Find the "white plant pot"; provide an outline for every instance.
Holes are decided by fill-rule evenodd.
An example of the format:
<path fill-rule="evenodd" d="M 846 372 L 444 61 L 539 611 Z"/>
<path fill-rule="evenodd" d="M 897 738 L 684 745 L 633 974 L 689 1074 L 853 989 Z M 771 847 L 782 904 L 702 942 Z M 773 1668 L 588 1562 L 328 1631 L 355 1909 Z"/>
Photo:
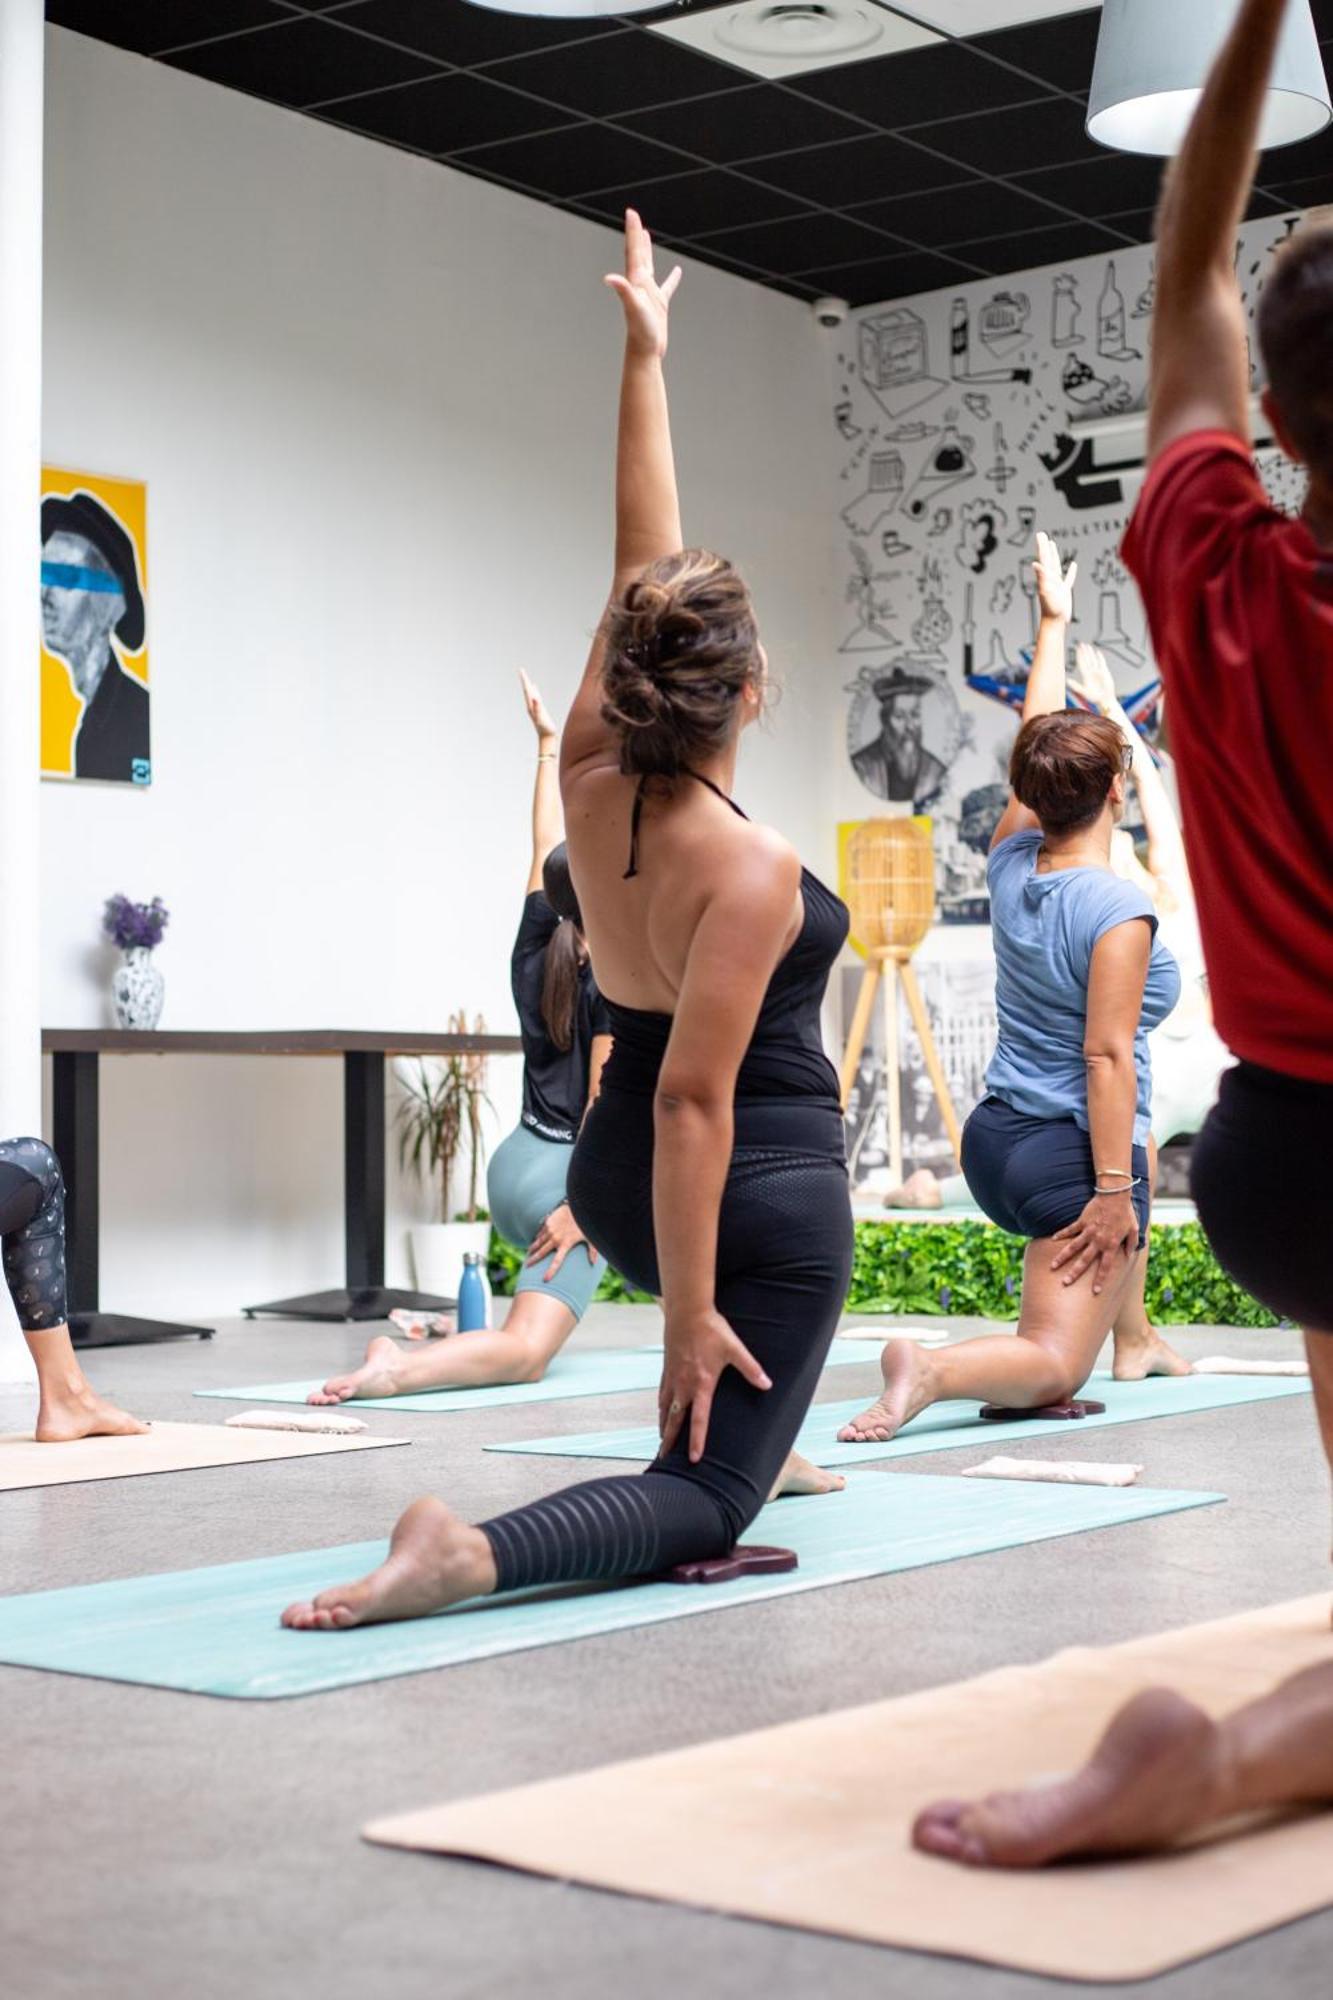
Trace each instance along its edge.
<path fill-rule="evenodd" d="M 481 1269 L 489 1300 L 490 1290 L 485 1265 L 491 1234 L 490 1221 L 460 1222 L 411 1226 L 410 1233 L 416 1287 L 420 1291 L 453 1299 L 458 1297 L 466 1254 L 475 1254 L 482 1260 Z"/>

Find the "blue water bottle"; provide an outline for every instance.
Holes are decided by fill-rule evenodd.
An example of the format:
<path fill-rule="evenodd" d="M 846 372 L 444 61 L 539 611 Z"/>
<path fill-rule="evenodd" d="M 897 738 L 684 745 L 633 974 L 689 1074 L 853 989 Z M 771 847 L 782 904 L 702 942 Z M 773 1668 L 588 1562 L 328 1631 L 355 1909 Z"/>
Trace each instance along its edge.
<path fill-rule="evenodd" d="M 474 1253 L 465 1253 L 464 1268 L 459 1290 L 457 1314 L 457 1331 L 462 1332 L 485 1329 L 487 1322 L 487 1308 L 486 1289 L 481 1275 L 480 1258 Z"/>

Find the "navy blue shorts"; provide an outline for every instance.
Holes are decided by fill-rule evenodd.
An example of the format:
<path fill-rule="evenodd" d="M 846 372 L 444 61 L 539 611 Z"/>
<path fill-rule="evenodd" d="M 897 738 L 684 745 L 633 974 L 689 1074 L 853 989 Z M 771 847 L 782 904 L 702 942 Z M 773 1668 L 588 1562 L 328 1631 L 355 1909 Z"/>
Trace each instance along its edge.
<path fill-rule="evenodd" d="M 973 1199 L 994 1223 L 1012 1233 L 1031 1238 L 1048 1238 L 1078 1220 L 1095 1189 L 1091 1139 L 1073 1118 L 1041 1119 L 1018 1111 L 994 1096 L 987 1096 L 967 1119 L 962 1138 L 962 1168 Z M 1146 1243 L 1150 1204 L 1148 1156 L 1145 1147 L 1133 1146 L 1130 1165 L 1141 1183 L 1131 1193 L 1140 1228 L 1139 1248 Z"/>

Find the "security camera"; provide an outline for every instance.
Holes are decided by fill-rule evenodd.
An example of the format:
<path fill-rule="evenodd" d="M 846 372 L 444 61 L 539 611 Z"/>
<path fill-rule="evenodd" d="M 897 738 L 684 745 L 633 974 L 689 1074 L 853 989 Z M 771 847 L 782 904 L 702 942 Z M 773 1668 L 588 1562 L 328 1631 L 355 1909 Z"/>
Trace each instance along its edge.
<path fill-rule="evenodd" d="M 818 325 L 827 329 L 837 328 L 845 322 L 849 311 L 848 303 L 844 300 L 834 297 L 820 297 L 813 302 L 811 310 Z"/>

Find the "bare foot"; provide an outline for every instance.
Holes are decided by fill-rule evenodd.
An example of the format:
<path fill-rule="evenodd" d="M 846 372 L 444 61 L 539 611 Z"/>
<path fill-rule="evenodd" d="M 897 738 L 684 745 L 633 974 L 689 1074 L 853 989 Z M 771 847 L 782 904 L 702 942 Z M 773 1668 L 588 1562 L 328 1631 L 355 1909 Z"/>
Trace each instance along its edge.
<path fill-rule="evenodd" d="M 68 1442 L 91 1436 L 125 1436 L 145 1433 L 150 1427 L 98 1396 L 86 1384 L 58 1395 L 49 1392 L 42 1395 L 35 1427 L 35 1438 L 38 1443 Z"/>
<path fill-rule="evenodd" d="M 437 1499 L 428 1496 L 409 1505 L 393 1530 L 389 1555 L 383 1565 L 361 1580 L 323 1591 L 310 1602 L 289 1605 L 282 1615 L 282 1624 L 290 1629 L 332 1631 L 364 1624 L 429 1616 L 465 1599 L 494 1591 L 497 1579 L 489 1542 L 481 1531 L 464 1523 Z"/>
<path fill-rule="evenodd" d="M 886 1192 L 882 1204 L 887 1208 L 920 1209 L 938 1209 L 943 1205 L 938 1178 L 927 1169 L 920 1169 L 913 1172 L 903 1184 Z"/>
<path fill-rule="evenodd" d="M 1193 1366 L 1167 1343 L 1156 1330 L 1145 1323 L 1144 1335 L 1127 1339 L 1117 1336 L 1114 1345 L 1113 1376 L 1116 1381 L 1136 1381 L 1152 1376 L 1180 1377 L 1193 1374 Z"/>
<path fill-rule="evenodd" d="M 329 1379 L 321 1389 L 311 1392 L 307 1399 L 308 1404 L 318 1406 L 338 1404 L 353 1398 L 374 1398 L 391 1396 L 400 1392 L 400 1351 L 390 1336 L 372 1337 L 361 1368 L 347 1374 Z"/>
<path fill-rule="evenodd" d="M 820 1494 L 841 1490 L 846 1486 L 844 1476 L 815 1465 L 793 1450 L 789 1455 L 768 1497 L 770 1501 L 783 1496 Z"/>
<path fill-rule="evenodd" d="M 946 1801 L 928 1807 L 915 1822 L 912 1841 L 919 1849 L 978 1866 L 1035 1867 L 1068 1856 L 1143 1852 L 1165 1846 L 1222 1814 L 1224 1776 L 1221 1731 L 1199 1708 L 1169 1690 L 1157 1689 L 1138 1694 L 1115 1716 L 1088 1764 L 1074 1776 L 1022 1791 L 996 1794 L 976 1804 Z"/>
<path fill-rule="evenodd" d="M 852 1419 L 838 1433 L 839 1440 L 846 1442 L 878 1442 L 891 1440 L 902 1427 L 934 1400 L 929 1357 L 908 1340 L 896 1337 L 886 1343 L 880 1358 L 885 1389 L 875 1403 Z"/>

